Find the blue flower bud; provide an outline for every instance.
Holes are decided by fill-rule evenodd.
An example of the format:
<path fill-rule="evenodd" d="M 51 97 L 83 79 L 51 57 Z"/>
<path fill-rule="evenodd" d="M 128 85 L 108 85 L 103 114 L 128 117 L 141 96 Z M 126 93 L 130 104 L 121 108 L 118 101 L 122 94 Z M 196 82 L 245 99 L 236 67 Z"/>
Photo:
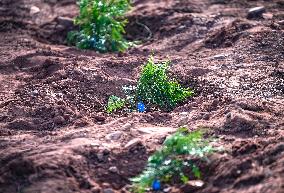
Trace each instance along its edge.
<path fill-rule="evenodd" d="M 152 184 L 152 189 L 155 191 L 157 191 L 161 189 L 161 185 L 160 181 L 155 179 Z"/>
<path fill-rule="evenodd" d="M 143 102 L 138 102 L 137 107 L 138 112 L 145 112 L 146 108 Z"/>

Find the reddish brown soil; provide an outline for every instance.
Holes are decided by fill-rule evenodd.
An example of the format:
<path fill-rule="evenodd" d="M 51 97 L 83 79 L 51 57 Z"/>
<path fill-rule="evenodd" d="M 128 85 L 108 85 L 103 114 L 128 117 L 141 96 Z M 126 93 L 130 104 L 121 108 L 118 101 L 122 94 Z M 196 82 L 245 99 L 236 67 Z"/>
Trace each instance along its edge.
<path fill-rule="evenodd" d="M 75 0 L 1 0 L 0 5 L 0 193 L 57 193 L 82 192 L 86 193 L 105 192 L 127 192 L 130 178 L 140 173 L 145 165 L 148 157 L 162 142 L 165 137 L 176 130 L 180 125 L 185 124 L 191 129 L 202 127 L 209 128 L 209 135 L 218 139 L 214 145 L 223 146 L 224 150 L 209 157 L 209 162 L 200 162 L 205 185 L 200 188 L 179 184 L 173 184 L 169 192 L 210 192 L 275 193 L 284 192 L 284 21 L 284 4 L 282 0 L 267 0 L 263 1 L 251 0 L 138 0 L 134 1 L 133 10 L 128 16 L 127 38 L 142 40 L 142 44 L 122 54 L 99 54 L 93 51 L 84 51 L 65 45 L 65 38 L 68 31 L 75 28 L 70 22 L 59 17 L 73 18 L 78 12 Z M 176 78 L 185 86 L 190 86 L 195 90 L 196 96 L 180 105 L 172 112 L 156 112 L 107 115 L 104 111 L 107 98 L 113 94 L 122 96 L 121 86 L 135 84 L 142 66 L 153 49 L 157 59 L 172 59 L 171 76 Z M 246 19 L 248 9 L 260 5 L 267 7 L 263 18 Z M 139 142 L 129 148 L 124 145 L 133 139 Z M 152 30 L 150 34 L 140 23 L 148 26 Z"/>

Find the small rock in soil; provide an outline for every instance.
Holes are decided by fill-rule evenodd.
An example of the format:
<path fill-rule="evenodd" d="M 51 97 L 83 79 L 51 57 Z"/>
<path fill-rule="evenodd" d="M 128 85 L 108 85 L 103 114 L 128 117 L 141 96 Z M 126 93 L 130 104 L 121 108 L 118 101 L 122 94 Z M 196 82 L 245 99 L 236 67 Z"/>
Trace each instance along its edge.
<path fill-rule="evenodd" d="M 107 119 L 103 116 L 99 115 L 95 115 L 94 118 L 94 119 L 99 122 L 103 122 Z"/>
<path fill-rule="evenodd" d="M 188 117 L 181 117 L 178 121 L 178 126 L 182 126 L 186 125 L 188 121 Z"/>
<path fill-rule="evenodd" d="M 115 193 L 115 191 L 113 189 L 109 188 L 105 189 L 103 189 L 103 193 Z"/>
<path fill-rule="evenodd" d="M 106 149 L 105 149 L 102 151 L 103 155 L 109 155 L 110 154 L 110 150 Z"/>
<path fill-rule="evenodd" d="M 220 54 L 213 56 L 212 59 L 219 60 L 223 60 L 227 57 L 226 56 L 225 54 Z"/>
<path fill-rule="evenodd" d="M 153 132 L 150 127 L 146 127 L 148 128 L 139 128 L 135 131 L 137 131 L 142 134 L 149 134 L 153 133 Z"/>
<path fill-rule="evenodd" d="M 100 188 L 96 187 L 93 187 L 91 190 L 92 193 L 100 193 L 101 191 L 100 192 Z"/>
<path fill-rule="evenodd" d="M 129 149 L 139 144 L 142 144 L 142 141 L 138 138 L 136 138 L 128 142 L 125 146 L 125 148 L 129 148 Z"/>
<path fill-rule="evenodd" d="M 169 127 L 141 127 L 137 129 L 138 132 L 142 134 L 158 134 L 165 133 L 173 131 L 173 128 Z"/>
<path fill-rule="evenodd" d="M 40 9 L 39 8 L 35 6 L 31 6 L 30 11 L 31 16 L 32 15 L 36 14 L 40 12 Z"/>
<path fill-rule="evenodd" d="M 247 18 L 249 19 L 258 18 L 262 18 L 262 15 L 265 11 L 265 7 L 261 6 L 252 8 L 248 11 Z"/>
<path fill-rule="evenodd" d="M 273 14 L 271 13 L 265 13 L 264 15 L 263 13 L 263 18 L 266 19 L 273 19 Z"/>
<path fill-rule="evenodd" d="M 128 184 L 129 185 L 126 185 L 121 189 L 121 193 L 125 193 L 132 192 L 130 191 L 134 188 L 132 186 Z"/>
<path fill-rule="evenodd" d="M 162 144 L 161 145 L 165 142 L 167 136 L 164 136 L 159 139 L 158 140 L 158 144 Z"/>
<path fill-rule="evenodd" d="M 204 120 L 209 120 L 210 118 L 210 114 L 208 113 L 204 113 L 202 117 Z"/>
<path fill-rule="evenodd" d="M 109 171 L 113 173 L 118 173 L 118 168 L 115 166 L 113 166 L 109 168 Z"/>
<path fill-rule="evenodd" d="M 188 181 L 185 185 L 184 184 L 181 188 L 182 191 L 185 192 L 194 192 L 200 189 L 204 186 L 204 182 L 200 180 L 192 180 Z"/>
<path fill-rule="evenodd" d="M 103 162 L 104 160 L 104 154 L 102 153 L 98 153 L 97 156 L 97 158 L 99 162 Z"/>
<path fill-rule="evenodd" d="M 75 127 L 84 127 L 88 125 L 89 124 L 87 120 L 78 120 L 74 123 Z"/>
<path fill-rule="evenodd" d="M 63 116 L 56 116 L 54 119 L 54 123 L 58 125 L 63 125 L 65 122 L 65 120 Z"/>
<path fill-rule="evenodd" d="M 64 17 L 60 16 L 56 18 L 56 20 L 60 26 L 61 25 L 65 27 L 64 28 L 68 29 L 73 28 L 74 24 L 74 22 L 72 18 Z"/>
<path fill-rule="evenodd" d="M 279 29 L 284 29 L 284 20 L 281 20 L 277 22 L 277 24 L 279 27 Z"/>
<path fill-rule="evenodd" d="M 132 124 L 130 123 L 126 123 L 123 127 L 124 132 L 125 131 L 129 131 L 132 126 Z"/>
<path fill-rule="evenodd" d="M 171 192 L 172 188 L 173 187 L 167 187 L 163 189 L 163 192 L 168 193 L 166 192 Z"/>
<path fill-rule="evenodd" d="M 112 140 L 119 140 L 123 134 L 121 131 L 118 131 L 111 133 L 106 136 L 107 139 Z"/>
<path fill-rule="evenodd" d="M 33 92 L 32 90 L 30 94 L 33 96 L 37 96 L 39 94 L 38 90 L 33 90 Z"/>
<path fill-rule="evenodd" d="M 225 115 L 226 119 L 230 119 L 232 116 L 231 112 L 229 112 Z"/>
<path fill-rule="evenodd" d="M 187 112 L 182 112 L 180 113 L 179 114 L 179 115 L 184 116 L 188 116 L 189 113 Z"/>
<path fill-rule="evenodd" d="M 89 179 L 85 179 L 81 181 L 79 186 L 81 187 L 79 188 L 88 189 L 92 189 L 90 188 L 94 186 L 94 182 Z"/>
<path fill-rule="evenodd" d="M 132 128 L 130 130 L 130 135 L 134 137 L 135 137 L 140 134 L 139 133 L 137 130 L 138 129 Z"/>
<path fill-rule="evenodd" d="M 188 112 L 183 112 L 178 115 L 180 115 L 180 119 L 178 121 L 178 126 L 182 126 L 187 124 L 188 120 Z"/>

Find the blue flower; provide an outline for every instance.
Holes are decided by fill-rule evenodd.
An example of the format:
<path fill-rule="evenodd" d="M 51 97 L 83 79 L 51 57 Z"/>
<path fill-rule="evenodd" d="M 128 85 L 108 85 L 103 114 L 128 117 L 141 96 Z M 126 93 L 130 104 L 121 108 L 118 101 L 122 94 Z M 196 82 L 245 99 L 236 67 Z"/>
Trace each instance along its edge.
<path fill-rule="evenodd" d="M 161 189 L 161 185 L 160 181 L 155 179 L 152 184 L 152 189 L 155 191 L 157 191 Z"/>
<path fill-rule="evenodd" d="M 146 108 L 143 102 L 138 102 L 137 107 L 138 112 L 145 112 Z"/>

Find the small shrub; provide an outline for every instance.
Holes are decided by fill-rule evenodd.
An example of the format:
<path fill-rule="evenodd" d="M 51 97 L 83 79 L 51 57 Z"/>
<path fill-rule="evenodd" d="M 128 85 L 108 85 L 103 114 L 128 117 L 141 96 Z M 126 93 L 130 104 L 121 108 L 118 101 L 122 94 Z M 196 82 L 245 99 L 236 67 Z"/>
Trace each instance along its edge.
<path fill-rule="evenodd" d="M 150 57 L 147 63 L 143 68 L 142 73 L 138 82 L 136 92 L 136 96 L 138 101 L 143 101 L 147 106 L 152 105 L 156 105 L 162 109 L 171 110 L 176 106 L 178 102 L 181 102 L 193 94 L 193 93 L 190 89 L 181 87 L 181 86 L 177 81 L 173 80 L 169 80 L 169 79 L 166 73 L 168 69 L 169 65 L 169 61 L 163 62 L 164 63 L 155 64 L 153 57 Z"/>
<path fill-rule="evenodd" d="M 82 49 L 94 49 L 100 52 L 119 51 L 123 51 L 133 44 L 129 42 L 123 38 L 124 28 L 127 22 L 127 21 L 124 17 L 127 11 L 131 8 L 129 0 L 79 0 L 80 14 L 75 20 L 75 24 L 80 26 L 80 31 L 74 31 L 69 33 L 67 39 L 69 43 L 78 47 Z"/>
<path fill-rule="evenodd" d="M 113 95 L 109 97 L 106 111 L 108 112 L 106 113 L 111 113 L 120 109 L 124 107 L 125 105 L 125 100 L 120 98 L 121 97 L 118 97 Z"/>
<path fill-rule="evenodd" d="M 147 62 L 144 66 L 140 77 L 137 86 L 123 86 L 122 89 L 126 95 L 124 100 L 126 109 L 130 112 L 135 109 L 139 112 L 144 112 L 149 109 L 158 107 L 160 109 L 168 111 L 173 109 L 178 103 L 184 101 L 194 93 L 188 88 L 183 88 L 178 82 L 174 80 L 170 80 L 167 75 L 167 71 L 169 66 L 169 61 L 164 62 L 156 64 L 155 65 L 153 57 L 150 57 Z"/>
<path fill-rule="evenodd" d="M 137 177 L 132 179 L 134 186 L 134 192 L 142 193 L 153 184 L 153 182 L 159 181 L 164 182 L 168 182 L 174 177 L 178 176 L 182 182 L 186 183 L 189 179 L 189 177 L 185 175 L 183 171 L 187 168 L 191 168 L 192 173 L 196 178 L 200 178 L 201 174 L 199 169 L 188 156 L 191 158 L 202 158 L 208 153 L 212 152 L 213 148 L 209 145 L 207 141 L 203 139 L 203 131 L 196 131 L 189 133 L 186 128 L 181 128 L 174 134 L 166 139 L 161 149 L 157 151 L 151 156 L 149 157 L 147 166 L 145 170 Z"/>

